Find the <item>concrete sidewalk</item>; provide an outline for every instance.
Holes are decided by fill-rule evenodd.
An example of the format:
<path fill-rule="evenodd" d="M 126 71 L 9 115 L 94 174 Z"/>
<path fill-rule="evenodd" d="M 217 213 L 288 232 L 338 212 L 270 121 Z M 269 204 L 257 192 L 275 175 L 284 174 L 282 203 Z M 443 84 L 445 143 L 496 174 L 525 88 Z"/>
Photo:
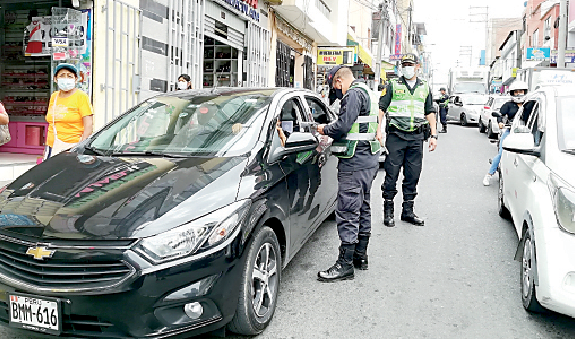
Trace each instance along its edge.
<path fill-rule="evenodd" d="M 2 187 L 6 184 L 13 181 L 19 176 L 27 171 L 32 167 L 36 165 L 37 155 L 18 154 L 12 153 L 0 153 L 0 187 Z"/>

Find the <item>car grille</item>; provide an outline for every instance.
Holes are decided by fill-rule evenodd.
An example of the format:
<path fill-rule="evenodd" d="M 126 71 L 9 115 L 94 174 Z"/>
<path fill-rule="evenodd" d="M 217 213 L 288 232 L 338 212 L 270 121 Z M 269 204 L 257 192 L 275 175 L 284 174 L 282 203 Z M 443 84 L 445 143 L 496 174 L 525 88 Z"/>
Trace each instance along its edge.
<path fill-rule="evenodd" d="M 59 290 L 66 289 L 88 289 L 111 286 L 119 283 L 131 275 L 134 271 L 127 263 L 121 260 L 101 260 L 89 256 L 89 252 L 61 258 L 55 256 L 46 260 L 37 260 L 26 254 L 27 246 L 12 244 L 0 241 L 0 273 L 11 278 L 35 287 L 55 289 Z"/>

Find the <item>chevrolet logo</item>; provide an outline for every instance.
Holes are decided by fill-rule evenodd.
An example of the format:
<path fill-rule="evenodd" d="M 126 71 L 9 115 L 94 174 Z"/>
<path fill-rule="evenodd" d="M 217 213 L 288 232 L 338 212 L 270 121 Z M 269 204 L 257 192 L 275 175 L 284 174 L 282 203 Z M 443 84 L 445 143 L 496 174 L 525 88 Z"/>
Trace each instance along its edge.
<path fill-rule="evenodd" d="M 26 254 L 28 255 L 32 255 L 34 259 L 38 260 L 42 260 L 45 258 L 51 258 L 53 254 L 56 251 L 47 250 L 47 246 L 36 246 L 34 247 L 29 247 L 27 250 Z"/>

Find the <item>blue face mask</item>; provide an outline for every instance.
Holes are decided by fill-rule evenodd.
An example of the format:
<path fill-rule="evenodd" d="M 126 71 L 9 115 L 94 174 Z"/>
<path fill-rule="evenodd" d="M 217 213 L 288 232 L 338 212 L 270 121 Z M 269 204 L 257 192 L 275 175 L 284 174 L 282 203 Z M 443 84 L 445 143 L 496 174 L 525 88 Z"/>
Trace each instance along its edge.
<path fill-rule="evenodd" d="M 64 91 L 68 91 L 73 89 L 76 85 L 75 79 L 65 78 L 58 78 L 58 86 L 60 90 Z"/>

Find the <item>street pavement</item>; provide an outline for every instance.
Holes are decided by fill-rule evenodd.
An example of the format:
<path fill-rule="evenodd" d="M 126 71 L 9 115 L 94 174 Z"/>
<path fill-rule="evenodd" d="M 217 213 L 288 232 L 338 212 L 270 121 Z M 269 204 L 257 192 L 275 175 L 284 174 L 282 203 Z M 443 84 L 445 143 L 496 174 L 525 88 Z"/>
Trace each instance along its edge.
<path fill-rule="evenodd" d="M 483 187 L 482 180 L 489 167 L 488 159 L 496 154 L 496 147 L 475 127 L 449 126 L 449 134 L 440 134 L 439 148 L 434 152 L 425 151 L 423 172 L 416 201 L 416 213 L 425 219 L 426 227 L 415 227 L 400 221 L 401 196 L 396 197 L 396 228 L 386 228 L 382 223 L 380 186 L 384 175 L 382 170 L 374 183 L 372 194 L 373 232 L 369 249 L 370 271 L 356 271 L 355 279 L 331 284 L 320 283 L 316 279 L 317 271 L 325 269 L 333 264 L 337 255 L 338 239 L 335 221 L 326 221 L 284 270 L 276 313 L 270 327 L 257 339 L 358 338 L 390 339 L 443 338 L 499 338 L 503 339 L 524 338 L 575 338 L 575 320 L 559 314 L 532 315 L 524 311 L 521 302 L 519 283 L 519 263 L 513 260 L 518 240 L 511 223 L 500 218 L 497 213 L 497 184 L 495 175 L 491 186 Z M 0 339 L 27 339 L 5 329 L 0 327 Z"/>

